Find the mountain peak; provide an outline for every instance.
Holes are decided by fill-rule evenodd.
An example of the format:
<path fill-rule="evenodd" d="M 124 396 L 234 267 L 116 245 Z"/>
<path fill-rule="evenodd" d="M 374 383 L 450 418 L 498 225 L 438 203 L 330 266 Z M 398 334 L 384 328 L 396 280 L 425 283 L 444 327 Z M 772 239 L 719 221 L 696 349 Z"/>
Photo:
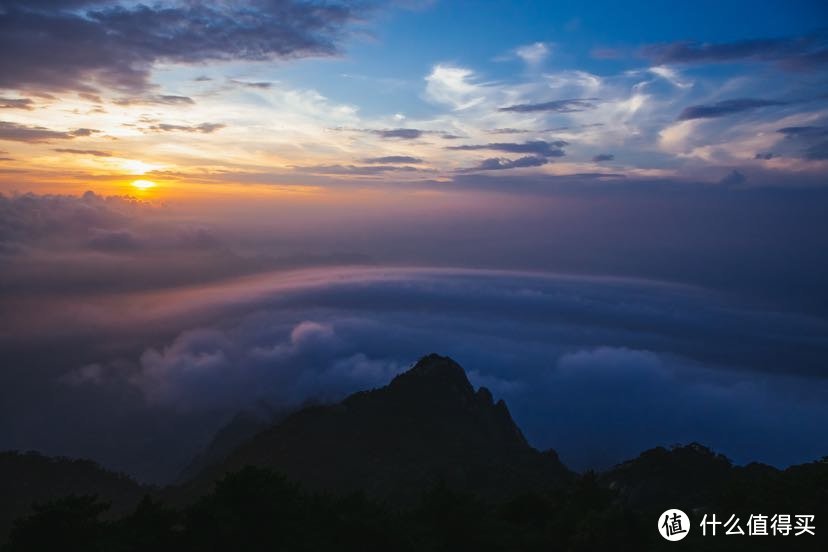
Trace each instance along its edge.
<path fill-rule="evenodd" d="M 497 494 L 558 484 L 571 474 L 554 456 L 541 454 L 527 443 L 502 400 L 494 402 L 491 392 L 484 388 L 475 392 L 463 368 L 450 358 L 432 354 L 422 358 L 410 369 L 394 378 L 387 386 L 353 394 L 339 404 L 303 409 L 261 432 L 235 450 L 221 465 L 205 472 L 203 482 L 248 465 L 272 467 L 317 489 L 350 492 L 359 489 L 378 496 L 414 497 L 431 482 L 442 479 L 460 489 L 473 490 L 486 494 Z"/>
<path fill-rule="evenodd" d="M 397 376 L 390 382 L 389 387 L 398 390 L 402 388 L 426 391 L 430 393 L 448 391 L 467 397 L 474 396 L 474 389 L 469 381 L 463 368 L 451 358 L 432 353 L 423 357 L 409 370 Z"/>

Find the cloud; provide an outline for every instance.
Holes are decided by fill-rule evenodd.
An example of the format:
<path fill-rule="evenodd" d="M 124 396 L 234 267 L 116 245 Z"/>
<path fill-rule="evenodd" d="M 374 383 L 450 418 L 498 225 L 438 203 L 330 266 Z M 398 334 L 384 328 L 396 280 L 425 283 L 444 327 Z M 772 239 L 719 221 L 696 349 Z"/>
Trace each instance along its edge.
<path fill-rule="evenodd" d="M 813 68 L 828 63 L 828 35 L 821 33 L 813 35 L 798 37 L 754 39 L 722 43 L 679 42 L 646 46 L 642 54 L 659 64 L 678 63 L 728 62 L 745 60 L 779 62 L 783 67 L 795 69 Z"/>
<path fill-rule="evenodd" d="M 666 80 L 675 86 L 681 89 L 687 89 L 693 86 L 693 82 L 688 82 L 683 80 L 675 69 L 665 66 L 657 66 L 648 68 L 650 72 Z"/>
<path fill-rule="evenodd" d="M 828 126 L 794 126 L 781 128 L 776 131 L 785 135 L 786 139 L 800 148 L 799 155 L 803 158 L 808 160 L 819 161 L 828 159 Z"/>
<path fill-rule="evenodd" d="M 124 397 L 127 388 L 139 391 L 144 402 L 142 417 L 153 411 L 165 412 L 167 423 L 174 424 L 184 414 L 205 416 L 219 408 L 229 413 L 260 401 L 283 408 L 314 400 L 334 400 L 349 392 L 381 385 L 426 352 L 437 351 L 454 357 L 469 371 L 473 384 L 488 386 L 505 401 L 534 446 L 557 448 L 564 460 L 577 468 L 606 466 L 655 444 L 699 439 L 740 460 L 758 460 L 782 464 L 819 457 L 821 443 L 813 441 L 813 432 L 828 419 L 828 384 L 823 371 L 825 321 L 805 316 L 758 310 L 699 289 L 654 282 L 458 269 L 377 269 L 325 269 L 294 275 L 277 273 L 247 280 L 233 291 L 217 286 L 196 287 L 191 308 L 214 314 L 184 318 L 178 332 L 134 353 L 125 362 L 109 351 L 124 337 L 107 336 L 108 348 L 66 371 L 62 377 L 78 394 L 85 389 Z M 130 318 L 176 296 L 168 294 L 154 298 L 142 295 L 138 302 L 113 314 Z M 129 324 L 129 340 L 136 340 L 135 325 Z"/>
<path fill-rule="evenodd" d="M 538 65 L 547 59 L 550 54 L 550 49 L 546 43 L 540 42 L 537 42 L 522 46 L 515 49 L 515 54 L 526 63 L 531 66 Z"/>
<path fill-rule="evenodd" d="M 273 86 L 273 82 L 260 81 L 254 82 L 237 80 L 235 79 L 230 79 L 230 82 L 235 85 L 246 88 L 260 89 L 263 90 L 269 89 Z"/>
<path fill-rule="evenodd" d="M 0 426 L 0 446 L 95 457 L 108 465 L 160 480 L 173 475 L 234 411 L 260 399 L 281 407 L 374 386 L 429 351 L 452 355 L 472 372 L 472 382 L 487 385 L 507 403 L 533 445 L 557 448 L 574 467 L 603 465 L 661 442 L 700 439 L 739 459 L 790 462 L 818 457 L 813 436 L 826 421 L 825 377 L 828 262 L 814 252 L 828 248 L 828 190 L 791 178 L 765 189 L 762 172 L 750 167 L 750 186 L 729 187 L 656 178 L 603 183 L 595 176 L 521 175 L 507 169 L 458 174 L 422 189 L 415 181 L 390 212 L 366 218 L 361 195 L 321 206 L 291 202 L 290 194 L 277 198 L 283 214 L 272 221 L 251 214 L 274 209 L 259 199 L 229 213 L 205 207 L 144 204 L 90 194 L 83 197 L 15 195 L 0 198 L 0 367 L 0 403 L 7 414 Z M 116 238 L 121 231 L 140 246 L 101 251 L 88 243 L 97 235 Z M 533 273 L 439 268 L 404 269 L 397 266 L 507 266 Z M 639 280 L 557 275 L 553 273 L 632 275 Z M 611 387 L 588 375 L 607 372 Z M 219 243 L 210 227 L 223 229 Z M 512 194 L 503 202 L 496 190 Z"/>
<path fill-rule="evenodd" d="M 371 132 L 383 138 L 402 139 L 410 140 L 419 138 L 425 133 L 422 130 L 410 128 L 396 128 L 398 129 L 372 130 Z"/>
<path fill-rule="evenodd" d="M 719 183 L 724 186 L 739 186 L 747 182 L 745 175 L 737 170 L 733 170 L 720 180 Z"/>
<path fill-rule="evenodd" d="M 509 128 L 496 128 L 494 129 L 490 129 L 486 130 L 486 133 L 491 134 L 497 135 L 504 134 L 518 134 L 529 133 L 533 131 L 525 129 Z"/>
<path fill-rule="evenodd" d="M 123 251 L 131 251 L 139 247 L 139 241 L 131 230 L 119 229 L 91 228 L 88 243 L 89 247 L 99 250 L 112 252 Z"/>
<path fill-rule="evenodd" d="M 85 137 L 90 136 L 93 134 L 101 132 L 102 131 L 92 129 L 84 128 L 79 128 L 69 132 L 70 136 L 75 137 Z"/>
<path fill-rule="evenodd" d="M 410 156 L 394 155 L 390 156 L 376 157 L 363 159 L 361 162 L 373 164 L 395 164 L 399 163 L 418 164 L 423 162 L 423 159 Z"/>
<path fill-rule="evenodd" d="M 769 160 L 773 158 L 774 154 L 770 152 L 761 152 L 755 154 L 754 158 L 758 160 Z"/>
<path fill-rule="evenodd" d="M 423 172 L 421 168 L 405 165 L 369 165 L 365 166 L 351 165 L 318 165 L 316 166 L 300 166 L 294 167 L 294 169 L 307 172 L 323 174 L 342 175 L 360 175 L 364 176 L 377 175 L 392 172 Z"/>
<path fill-rule="evenodd" d="M 88 136 L 99 131 L 83 128 L 67 131 L 57 131 L 39 126 L 31 126 L 10 122 L 0 121 L 0 140 L 4 140 L 31 143 L 43 143 L 55 140 L 64 140 Z"/>
<path fill-rule="evenodd" d="M 105 197 L 90 191 L 80 196 L 45 195 L 27 194 L 8 196 L 0 193 L 0 243 L 31 243 L 41 239 L 55 237 L 66 238 L 72 235 L 85 237 L 94 229 L 119 229 L 128 223 L 142 206 L 140 202 L 129 198 L 115 196 Z"/>
<path fill-rule="evenodd" d="M 31 99 L 5 98 L 0 98 L 0 109 L 20 109 L 29 110 L 33 109 L 33 103 L 34 103 Z"/>
<path fill-rule="evenodd" d="M 448 140 L 461 138 L 461 137 L 445 131 L 431 130 L 426 130 L 414 128 L 372 129 L 368 128 L 334 127 L 329 130 L 351 132 L 358 132 L 376 135 L 384 139 L 407 140 L 415 140 L 427 135 L 434 135 Z"/>
<path fill-rule="evenodd" d="M 54 151 L 61 153 L 67 153 L 79 155 L 89 155 L 99 157 L 111 157 L 112 153 L 104 151 L 99 150 L 85 149 L 63 148 L 54 148 Z"/>
<path fill-rule="evenodd" d="M 824 136 L 828 135 L 828 127 L 816 126 L 792 126 L 779 129 L 776 131 L 787 136 Z"/>
<path fill-rule="evenodd" d="M 6 2 L 0 16 L 0 50 L 4 52 L 0 65 L 0 88 L 91 91 L 97 86 L 136 91 L 148 89 L 151 68 L 158 62 L 197 63 L 214 60 L 265 60 L 334 55 L 346 26 L 361 15 L 353 6 L 342 2 L 315 3 L 298 0 L 261 1 L 256 0 L 208 4 L 188 2 L 128 5 L 111 2 L 56 1 L 52 2 Z"/>
<path fill-rule="evenodd" d="M 753 110 L 763 107 L 785 105 L 785 102 L 770 100 L 744 98 L 738 99 L 724 100 L 713 104 L 689 106 L 682 111 L 676 120 L 680 121 L 709 118 L 717 118 Z"/>
<path fill-rule="evenodd" d="M 157 105 L 180 106 L 194 105 L 195 101 L 191 98 L 186 96 L 170 95 L 145 95 L 118 99 L 113 102 L 118 105 L 128 106 L 133 105 Z"/>
<path fill-rule="evenodd" d="M 591 161 L 598 163 L 607 161 L 611 161 L 615 159 L 615 157 L 613 154 L 603 153 L 604 154 L 599 154 L 594 156 Z"/>
<path fill-rule="evenodd" d="M 489 158 L 482 161 L 478 166 L 463 170 L 464 172 L 513 169 L 515 168 L 536 167 L 550 163 L 548 159 L 544 157 L 534 156 L 526 156 L 513 160 L 502 158 Z"/>
<path fill-rule="evenodd" d="M 450 146 L 446 149 L 462 151 L 490 150 L 511 153 L 526 153 L 545 158 L 552 157 L 562 157 L 566 154 L 562 148 L 569 143 L 562 140 L 557 140 L 551 142 L 540 140 L 517 143 L 493 143 L 473 145 Z"/>
<path fill-rule="evenodd" d="M 810 146 L 806 149 L 805 154 L 805 158 L 811 160 L 828 160 L 828 140 L 826 140 Z"/>
<path fill-rule="evenodd" d="M 426 78 L 426 97 L 437 103 L 449 105 L 453 110 L 458 111 L 466 110 L 484 102 L 486 98 L 486 94 L 482 85 L 477 84 L 474 80 L 474 73 L 471 69 L 441 64 L 433 67 L 432 71 Z"/>
<path fill-rule="evenodd" d="M 596 108 L 596 102 L 601 101 L 596 98 L 578 98 L 570 99 L 556 100 L 538 103 L 518 104 L 499 108 L 498 111 L 505 112 L 516 112 L 521 113 L 540 112 L 575 113 Z"/>
<path fill-rule="evenodd" d="M 539 401 L 544 393 L 545 400 L 557 402 L 559 411 L 576 413 L 587 411 L 601 437 L 589 432 L 579 434 L 579 423 L 552 422 L 560 432 L 558 441 L 576 443 L 570 463 L 612 465 L 616 456 L 633 456 L 655 440 L 662 444 L 700 440 L 742 462 L 753 461 L 762 456 L 765 462 L 777 463 L 784 454 L 785 445 L 773 435 L 794 418 L 809 425 L 805 418 L 820 409 L 816 404 L 817 397 L 828 389 L 823 380 L 815 384 L 820 390 L 807 400 L 807 405 L 788 416 L 775 409 L 786 403 L 793 407 L 792 382 L 785 377 L 755 381 L 743 379 L 736 373 L 720 372 L 677 358 L 648 351 L 621 347 L 582 348 L 561 356 L 537 393 Z M 797 448 L 815 450 L 807 444 L 806 432 L 796 433 Z M 746 448 L 749 442 L 764 441 L 763 452 L 748 453 Z M 750 410 L 756 404 L 769 405 L 773 415 L 763 408 L 760 413 Z"/>
<path fill-rule="evenodd" d="M 159 132 L 179 132 L 198 133 L 209 134 L 222 129 L 226 127 L 226 125 L 219 123 L 203 123 L 196 125 L 179 125 L 162 123 L 148 127 L 151 130 Z"/>
<path fill-rule="evenodd" d="M 148 349 L 141 355 L 138 370 L 130 378 L 130 383 L 140 388 L 151 404 L 185 410 L 223 408 L 237 408 L 250 402 L 257 386 L 267 390 L 258 399 L 278 404 L 280 408 L 299 405 L 309 399 L 326 401 L 340 398 L 348 392 L 381 385 L 400 372 L 403 366 L 396 361 L 370 358 L 363 353 L 353 353 L 353 346 L 329 323 L 306 320 L 287 326 L 279 323 L 279 330 L 266 332 L 259 336 L 249 335 L 249 325 L 254 319 L 275 321 L 271 315 L 244 319 L 241 326 L 224 329 L 200 328 L 183 332 L 169 345 L 161 349 Z"/>

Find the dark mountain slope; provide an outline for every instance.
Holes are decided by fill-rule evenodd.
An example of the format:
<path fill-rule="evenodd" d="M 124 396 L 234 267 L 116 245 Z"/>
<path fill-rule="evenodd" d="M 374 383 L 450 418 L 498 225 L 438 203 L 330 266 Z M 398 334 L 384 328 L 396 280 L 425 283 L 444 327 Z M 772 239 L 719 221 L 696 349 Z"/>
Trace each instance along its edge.
<path fill-rule="evenodd" d="M 653 507 L 657 509 L 670 504 L 680 504 L 693 508 L 709 504 L 715 501 L 727 482 L 731 480 L 734 474 L 734 467 L 728 458 L 696 443 L 680 446 L 669 449 L 658 447 L 643 452 L 636 458 L 622 463 L 601 475 L 601 480 L 619 493 L 619 497 L 626 505 L 634 508 Z"/>
<path fill-rule="evenodd" d="M 14 519 L 30 513 L 33 502 L 42 502 L 69 495 L 95 495 L 112 504 L 112 514 L 122 514 L 134 508 L 145 494 L 152 490 L 147 487 L 143 487 L 127 476 L 108 471 L 91 461 L 65 458 L 49 458 L 36 453 L 2 452 L 0 456 L 0 543 L 4 539 Z"/>
<path fill-rule="evenodd" d="M 178 477 L 177 482 L 185 482 L 192 479 L 204 471 L 222 462 L 239 446 L 257 434 L 283 419 L 288 415 L 286 411 L 275 409 L 264 403 L 260 403 L 255 408 L 242 411 L 233 416 L 228 423 L 221 427 L 209 443 L 181 472 Z"/>
<path fill-rule="evenodd" d="M 351 395 L 339 404 L 306 408 L 262 432 L 236 450 L 219 466 L 208 470 L 187 486 L 187 494 L 208 492 L 212 483 L 223 474 L 249 465 L 272 468 L 312 489 L 345 492 L 360 490 L 377 497 L 407 500 L 420 495 L 424 486 L 442 480 L 456 489 L 472 491 L 487 497 L 505 496 L 525 490 L 558 486 L 573 476 L 560 462 L 553 450 L 543 454 L 529 446 L 502 401 L 494 403 L 490 392 L 484 388 L 475 392 L 461 367 L 449 358 L 430 354 L 383 388 Z"/>

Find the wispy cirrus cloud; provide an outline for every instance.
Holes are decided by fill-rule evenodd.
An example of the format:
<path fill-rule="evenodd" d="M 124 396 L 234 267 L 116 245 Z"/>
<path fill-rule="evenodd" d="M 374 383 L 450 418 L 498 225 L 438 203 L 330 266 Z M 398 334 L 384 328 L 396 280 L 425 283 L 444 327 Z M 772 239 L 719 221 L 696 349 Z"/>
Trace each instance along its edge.
<path fill-rule="evenodd" d="M 370 176 L 396 172 L 423 172 L 424 169 L 412 166 L 406 165 L 368 164 L 370 165 L 325 165 L 294 167 L 298 171 L 322 174 L 337 175 Z"/>
<path fill-rule="evenodd" d="M 114 100 L 115 104 L 124 106 L 141 105 L 156 105 L 179 106 L 185 106 L 194 105 L 195 101 L 191 98 L 187 96 L 171 95 L 149 95 L 121 98 Z"/>
<path fill-rule="evenodd" d="M 109 152 L 100 150 L 86 149 L 64 148 L 54 148 L 54 151 L 61 153 L 66 153 L 78 155 L 90 155 L 96 157 L 111 157 L 113 154 Z"/>

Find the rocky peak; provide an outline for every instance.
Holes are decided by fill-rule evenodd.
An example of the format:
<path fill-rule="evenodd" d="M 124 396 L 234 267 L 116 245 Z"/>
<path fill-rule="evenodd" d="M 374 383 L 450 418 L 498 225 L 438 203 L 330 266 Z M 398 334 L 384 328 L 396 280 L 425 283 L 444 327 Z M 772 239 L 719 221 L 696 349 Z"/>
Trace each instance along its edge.
<path fill-rule="evenodd" d="M 502 400 L 495 402 L 491 392 L 484 388 L 475 391 L 461 366 L 448 357 L 432 354 L 422 358 L 410 369 L 394 378 L 387 386 L 353 394 L 339 404 L 304 409 L 261 432 L 232 453 L 223 464 L 205 473 L 204 482 L 223 473 L 249 465 L 272 467 L 317 489 L 347 491 L 359 489 L 378 496 L 415 497 L 429 481 L 444 480 L 462 489 L 474 490 L 483 494 L 499 494 L 557 484 L 570 476 L 570 472 L 552 455 L 543 455 L 527 443 Z"/>
<path fill-rule="evenodd" d="M 421 358 L 411 369 L 397 376 L 391 381 L 389 388 L 395 390 L 407 389 L 416 392 L 421 392 L 459 395 L 467 399 L 474 397 L 474 391 L 462 367 L 450 358 L 435 354 L 431 354 Z"/>

